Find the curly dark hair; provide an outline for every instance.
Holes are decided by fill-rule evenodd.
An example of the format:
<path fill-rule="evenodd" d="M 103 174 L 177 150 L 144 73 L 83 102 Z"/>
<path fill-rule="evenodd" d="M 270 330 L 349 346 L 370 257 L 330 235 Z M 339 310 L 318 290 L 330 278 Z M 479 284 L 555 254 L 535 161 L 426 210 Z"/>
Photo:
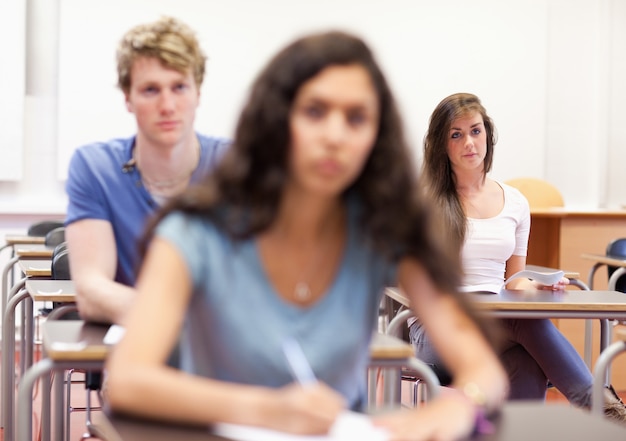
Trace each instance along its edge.
<path fill-rule="evenodd" d="M 290 145 L 290 115 L 295 97 L 302 85 L 329 66 L 346 65 L 360 65 L 369 73 L 379 100 L 379 126 L 374 145 L 361 173 L 342 196 L 355 195 L 361 207 L 361 223 L 368 238 L 376 249 L 395 260 L 401 255 L 410 255 L 418 259 L 441 289 L 452 292 L 460 285 L 458 257 L 447 255 L 431 231 L 431 210 L 419 191 L 414 164 L 404 136 L 401 119 L 389 86 L 370 49 L 360 38 L 343 32 L 333 31 L 303 37 L 290 44 L 274 57 L 256 79 L 238 122 L 233 143 L 217 168 L 201 185 L 192 187 L 163 207 L 151 223 L 144 241 L 144 250 L 156 224 L 169 212 L 177 210 L 209 218 L 233 238 L 245 239 L 266 230 L 275 220 L 288 174 L 288 160 Z"/>
<path fill-rule="evenodd" d="M 425 136 L 424 143 L 423 181 L 427 192 L 434 200 L 438 206 L 444 219 L 442 226 L 454 247 L 460 250 L 465 238 L 466 226 L 466 218 L 456 188 L 456 181 L 447 152 L 447 147 L 451 126 L 454 120 L 478 112 L 482 117 L 486 133 L 487 146 L 483 169 L 484 178 L 492 168 L 494 149 L 497 139 L 495 126 L 478 97 L 469 93 L 456 93 L 445 98 L 439 103 L 431 115 L 428 130 Z"/>

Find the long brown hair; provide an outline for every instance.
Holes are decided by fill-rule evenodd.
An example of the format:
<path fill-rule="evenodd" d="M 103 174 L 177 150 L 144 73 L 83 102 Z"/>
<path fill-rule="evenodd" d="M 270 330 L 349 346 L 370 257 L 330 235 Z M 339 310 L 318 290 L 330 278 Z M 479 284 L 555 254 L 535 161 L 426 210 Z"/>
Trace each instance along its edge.
<path fill-rule="evenodd" d="M 233 143 L 218 167 L 201 185 L 192 187 L 166 205 L 151 222 L 144 240 L 144 251 L 157 223 L 170 212 L 177 210 L 208 218 L 234 239 L 249 238 L 267 229 L 275 220 L 288 174 L 288 157 L 290 145 L 289 115 L 296 95 L 302 85 L 329 66 L 357 64 L 364 67 L 370 76 L 378 97 L 380 113 L 379 128 L 372 151 L 361 173 L 344 195 L 355 195 L 361 206 L 361 224 L 369 241 L 381 252 L 396 260 L 401 255 L 411 255 L 421 262 L 440 289 L 450 292 L 456 291 L 460 281 L 460 267 L 457 256 L 449 256 L 431 233 L 431 209 L 419 191 L 413 163 L 404 135 L 401 120 L 392 93 L 371 51 L 361 39 L 343 32 L 334 31 L 303 37 L 290 44 L 274 57 L 256 79 L 238 122 Z"/>
<path fill-rule="evenodd" d="M 481 114 L 486 132 L 487 144 L 483 170 L 484 176 L 491 170 L 493 161 L 494 147 L 497 141 L 497 135 L 494 124 L 477 96 L 467 93 L 457 93 L 444 98 L 437 106 L 431 115 L 428 130 L 425 136 L 424 144 L 423 181 L 427 193 L 435 201 L 443 219 L 442 226 L 454 247 L 460 251 L 461 247 L 464 242 L 466 229 L 466 218 L 456 188 L 456 180 L 449 159 L 447 149 L 451 126 L 454 120 L 475 113 Z"/>

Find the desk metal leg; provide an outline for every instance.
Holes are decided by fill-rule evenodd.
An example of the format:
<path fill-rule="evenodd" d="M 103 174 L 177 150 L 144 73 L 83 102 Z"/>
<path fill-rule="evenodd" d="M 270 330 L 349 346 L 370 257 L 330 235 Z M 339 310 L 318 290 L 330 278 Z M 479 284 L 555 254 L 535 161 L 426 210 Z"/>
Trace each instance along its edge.
<path fill-rule="evenodd" d="M 68 439 L 64 436 L 64 432 L 69 433 L 70 429 L 69 424 L 65 426 L 65 413 L 70 411 L 65 407 L 70 405 L 70 403 L 65 403 L 63 387 L 64 383 L 64 371 L 59 370 L 55 373 L 53 382 L 54 388 L 55 416 L 55 434 L 54 439 L 59 440 Z M 68 381 L 67 387 L 71 388 L 71 383 Z"/>
<path fill-rule="evenodd" d="M 401 326 L 406 326 L 408 319 L 414 316 L 413 312 L 409 308 L 398 313 L 389 323 L 387 327 L 386 334 L 398 337 L 402 334 Z"/>
<path fill-rule="evenodd" d="M 589 319 L 585 319 L 584 344 L 584 356 L 583 356 L 585 363 L 589 369 L 591 369 L 592 359 L 592 333 L 593 335 L 592 321 Z M 570 285 L 575 286 L 582 290 L 591 290 L 585 283 L 578 279 L 569 279 Z"/>
<path fill-rule="evenodd" d="M 592 346 L 593 332 L 592 319 L 585 319 L 584 344 L 584 361 L 588 368 L 591 369 L 592 361 Z"/>
<path fill-rule="evenodd" d="M 34 319 L 33 302 L 30 297 L 22 304 L 23 315 L 22 313 L 23 320 L 21 326 L 21 349 L 22 351 L 20 355 L 20 374 L 23 375 L 26 369 L 33 364 L 34 333 Z"/>
<path fill-rule="evenodd" d="M 438 396 L 440 392 L 441 385 L 436 375 L 430 366 L 424 362 L 414 357 L 407 359 L 408 367 L 417 372 L 419 376 L 424 382 L 427 388 L 427 395 L 429 400 L 434 398 Z"/>
<path fill-rule="evenodd" d="M 619 354 L 626 351 L 626 341 L 618 341 L 605 349 L 599 356 L 594 369 L 594 377 L 591 412 L 599 415 L 603 415 L 603 408 L 604 402 L 603 389 L 607 382 L 604 373 L 608 371 L 611 361 Z"/>
<path fill-rule="evenodd" d="M 4 317 L 7 301 L 8 303 L 8 291 L 9 287 L 8 274 L 12 269 L 14 265 L 18 260 L 18 256 L 13 256 L 7 263 L 3 269 L 2 278 L 2 284 L 3 282 L 2 291 L 2 306 L 1 304 L 2 312 L 2 317 Z"/>
<path fill-rule="evenodd" d="M 626 268 L 622 267 L 621 267 L 617 269 L 616 269 L 610 277 L 609 280 L 607 289 L 610 291 L 616 291 L 616 285 L 617 281 L 622 275 L 626 274 Z"/>
<path fill-rule="evenodd" d="M 403 359 L 379 359 L 371 361 L 369 368 L 379 367 L 383 368 L 384 393 L 383 398 L 384 404 L 400 403 L 401 399 L 400 393 L 401 389 L 401 376 L 399 366 L 405 366 L 416 372 L 419 378 L 425 382 L 429 399 L 437 397 L 440 392 L 440 383 L 434 371 L 424 362 L 414 357 Z M 375 391 L 376 387 L 375 375 L 369 377 L 370 391 Z M 376 403 L 370 395 L 369 405 Z M 388 375 L 392 369 L 395 375 Z M 371 372 L 376 370 L 370 369 Z"/>
<path fill-rule="evenodd" d="M 29 293 L 24 289 L 11 298 L 6 306 L 5 314 L 2 325 L 2 406 L 4 430 L 4 439 L 9 440 L 13 440 L 13 425 L 15 382 L 14 376 L 15 370 L 15 308 L 21 301 L 29 297 Z"/>
<path fill-rule="evenodd" d="M 102 369 L 102 361 L 97 361 L 55 362 L 49 358 L 45 358 L 40 361 L 29 368 L 25 373 L 20 382 L 18 393 L 18 435 L 17 440 L 32 440 L 32 397 L 34 386 L 40 376 L 47 375 L 54 371 L 61 372 L 72 367 L 93 370 Z M 42 409 L 42 422 L 46 419 L 49 423 L 50 413 L 50 402 L 48 393 L 48 407 Z M 57 427 L 55 440 L 61 440 L 63 428 L 61 423 L 60 431 L 61 435 L 58 435 L 59 428 Z M 63 375 L 56 375 L 56 383 L 60 383 L 62 388 L 62 379 Z M 45 436 L 49 438 L 49 431 Z M 7 438 L 5 433 L 5 439 L 14 439 L 12 438 Z M 57 410 L 62 413 L 62 408 Z M 48 391 L 50 390 L 48 382 Z"/>
<path fill-rule="evenodd" d="M 600 319 L 600 338 L 601 342 L 600 349 L 601 354 L 606 348 L 608 348 L 611 343 L 612 338 L 611 333 L 611 325 L 610 320 L 606 319 Z M 610 385 L 610 379 L 611 375 L 610 370 L 610 366 L 607 366 L 605 373 L 605 383 Z"/>
<path fill-rule="evenodd" d="M 383 370 L 384 385 L 383 396 L 383 401 L 384 405 L 393 405 L 394 403 L 399 404 L 401 401 L 401 368 L 387 368 Z"/>
<path fill-rule="evenodd" d="M 590 270 L 588 277 L 588 285 L 590 290 L 593 290 L 594 278 L 596 272 L 598 268 L 599 268 L 604 265 L 601 263 L 595 263 Z"/>
<path fill-rule="evenodd" d="M 42 393 L 41 416 L 41 441 L 50 441 L 50 433 L 51 423 L 50 412 L 46 412 L 46 409 L 51 409 L 51 373 L 48 372 L 42 375 L 41 388 Z M 20 406 L 22 400 L 18 395 L 18 406 Z M 61 439 L 60 437 L 55 439 Z"/>
<path fill-rule="evenodd" d="M 586 318 L 585 322 L 584 341 L 584 361 L 588 368 L 591 369 L 592 363 L 592 349 L 593 329 L 592 320 Z M 578 287 L 583 290 L 589 290 L 593 289 L 593 282 L 595 273 L 602 264 L 595 264 L 591 269 L 588 277 L 588 281 L 589 285 L 584 284 L 583 282 L 577 279 L 571 279 L 569 283 Z"/>
<path fill-rule="evenodd" d="M 33 366 L 25 373 L 20 382 L 18 393 L 18 401 L 19 405 L 18 416 L 18 439 L 23 440 L 32 440 L 32 395 L 35 383 L 40 376 L 50 374 L 55 364 L 50 359 L 45 359 Z M 46 417 L 49 424 L 49 414 Z M 49 393 L 48 395 L 48 405 L 49 403 Z M 44 418 L 42 414 L 42 423 Z"/>

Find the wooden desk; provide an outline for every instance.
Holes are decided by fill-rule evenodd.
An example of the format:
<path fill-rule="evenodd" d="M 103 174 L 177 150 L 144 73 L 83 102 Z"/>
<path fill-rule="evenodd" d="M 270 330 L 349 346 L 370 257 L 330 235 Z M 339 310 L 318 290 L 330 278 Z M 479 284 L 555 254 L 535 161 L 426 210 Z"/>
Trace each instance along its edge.
<path fill-rule="evenodd" d="M 52 273 L 51 268 L 51 259 L 38 259 L 36 260 L 18 260 L 17 265 L 21 272 L 27 277 L 50 277 Z"/>
<path fill-rule="evenodd" d="M 498 294 L 477 294 L 467 293 L 476 309 L 496 318 L 535 318 L 600 319 L 601 332 L 600 349 L 606 348 L 610 342 L 610 328 L 609 319 L 623 319 L 626 315 L 626 295 L 613 291 L 590 291 L 586 290 L 555 292 L 545 290 L 537 291 L 503 290 Z M 385 294 L 404 305 L 409 307 L 409 299 L 402 291 L 395 288 L 386 288 Z"/>
<path fill-rule="evenodd" d="M 24 244 L 45 244 L 45 237 L 41 236 L 18 235 L 14 234 L 10 234 L 5 236 L 5 244 L 0 247 L 0 251 L 7 249 L 12 249 L 12 257 L 14 257 L 14 246 Z"/>
<path fill-rule="evenodd" d="M 11 234 L 5 236 L 5 243 L 9 245 L 37 244 L 45 244 L 45 236 L 35 236 L 23 235 Z"/>
<path fill-rule="evenodd" d="M 592 264 L 580 257 L 584 253 L 604 254 L 608 243 L 616 238 L 624 236 L 626 231 L 626 210 L 574 210 L 563 208 L 553 208 L 549 209 L 531 209 L 531 228 L 528 252 L 527 263 L 554 268 L 568 268 L 581 274 L 588 274 Z M 606 289 L 606 283 L 596 285 L 595 289 Z"/>
<path fill-rule="evenodd" d="M 4 317 L 6 304 L 9 299 L 8 282 L 9 274 L 18 261 L 38 259 L 51 259 L 54 249 L 41 244 L 20 243 L 20 244 L 13 246 L 14 255 L 9 260 L 4 267 L 2 275 L 2 302 L 1 306 L 2 312 L 2 317 Z"/>
<path fill-rule="evenodd" d="M 87 323 L 80 320 L 74 321 L 64 320 L 60 321 L 52 320 L 44 323 L 42 333 L 44 356 L 41 360 L 26 371 L 20 383 L 18 393 L 18 435 L 17 440 L 32 440 L 32 396 L 35 382 L 42 377 L 42 441 L 50 441 L 50 401 L 50 378 L 49 374 L 53 371 L 61 371 L 73 369 L 102 370 L 104 361 L 110 348 L 102 342 L 109 326 Z M 63 439 L 63 381 L 62 376 L 57 376 L 55 383 L 55 402 L 56 416 L 54 441 Z M 7 435 L 5 428 L 5 440 Z"/>
<path fill-rule="evenodd" d="M 3 331 L 2 345 L 3 349 L 10 337 L 13 351 L 9 353 L 4 351 L 3 354 L 9 354 L 2 357 L 2 369 L 9 369 L 13 372 L 13 361 L 9 362 L 9 358 L 14 359 L 15 341 L 15 315 L 17 303 L 12 306 L 12 310 L 7 315 L 9 302 L 25 288 L 28 279 L 34 277 L 51 277 L 51 259 L 43 259 L 35 260 L 29 259 L 25 260 L 16 255 L 9 262 L 3 271 L 2 303 L 1 307 L 3 323 L 2 321 L 2 329 L 11 326 L 10 332 Z M 33 330 L 31 325 L 33 316 L 33 302 L 26 302 L 21 310 L 21 322 L 20 335 L 21 353 L 20 361 L 21 373 L 32 361 L 32 352 Z M 15 283 L 9 292 L 7 290 L 8 281 L 7 277 L 9 270 L 17 263 L 25 277 Z M 7 421 L 5 399 L 3 398 L 1 409 L 1 423 L 4 428 Z M 9 381 L 2 372 L 3 396 L 5 395 L 4 388 L 5 381 Z M 10 317 L 7 323 L 7 316 Z"/>
<path fill-rule="evenodd" d="M 626 438 L 626 428 L 604 418 L 592 415 L 588 412 L 562 404 L 544 404 L 540 402 L 526 401 L 528 402 L 509 402 L 505 404 L 500 415 L 494 420 L 495 432 L 487 435 L 477 435 L 469 438 L 473 441 L 553 441 L 557 440 L 578 441 L 587 441 L 596 439 L 609 440 L 620 440 Z M 220 441 L 225 439 L 210 434 L 206 427 L 193 427 L 144 421 L 116 415 L 110 417 L 100 413 L 96 418 L 96 424 L 99 430 L 98 436 L 109 441 Z"/>
<path fill-rule="evenodd" d="M 47 258 L 51 258 L 55 247 L 50 247 L 43 244 L 21 244 L 15 246 L 15 255 L 22 259 L 30 258 L 34 259 Z"/>
<path fill-rule="evenodd" d="M 500 318 L 573 318 L 596 319 L 619 319 L 626 318 L 626 295 L 613 291 L 568 291 L 556 292 L 544 290 L 538 291 L 508 290 L 504 289 L 498 294 L 483 294 L 465 293 L 472 301 L 475 308 L 492 316 Z M 385 294 L 404 305 L 409 307 L 409 299 L 400 289 L 390 287 L 385 290 Z"/>
<path fill-rule="evenodd" d="M 16 341 L 15 312 L 17 305 L 23 302 L 30 305 L 31 314 L 27 314 L 23 326 L 26 332 L 24 342 L 24 351 L 22 355 L 25 360 L 24 369 L 28 368 L 32 362 L 33 342 L 33 324 L 32 301 L 73 302 L 75 298 L 75 289 L 72 281 L 56 280 L 26 280 L 24 288 L 11 298 L 7 304 L 2 326 L 2 414 L 5 439 L 13 439 L 13 423 L 15 379 L 15 345 Z"/>
<path fill-rule="evenodd" d="M 611 276 L 608 281 L 608 290 L 615 290 L 617 279 L 626 273 L 626 258 L 619 256 L 610 256 L 599 254 L 594 254 L 582 253 L 581 258 L 595 262 L 590 271 L 589 276 L 590 286 L 593 286 L 594 278 L 597 269 L 603 266 L 613 266 L 618 268 Z"/>
<path fill-rule="evenodd" d="M 37 379 L 53 370 L 69 369 L 73 368 L 100 369 L 111 347 L 102 343 L 109 326 L 87 323 L 83 321 L 53 320 L 44 323 L 42 333 L 45 355 L 42 360 L 28 369 L 20 383 L 18 401 L 19 439 L 32 439 L 32 390 Z M 370 366 L 394 367 L 407 366 L 419 372 L 428 387 L 429 396 L 434 397 L 438 394 L 439 382 L 437 378 L 427 365 L 415 359 L 412 347 L 398 338 L 383 334 L 375 333 L 370 344 Z M 62 395 L 62 382 L 57 382 L 57 422 L 55 426 L 56 433 L 54 439 L 61 439 L 63 423 L 61 411 L 63 404 L 59 399 Z M 44 396 L 42 411 L 42 433 L 44 441 L 48 441 L 50 397 Z M 32 291 L 42 288 L 51 289 L 45 285 L 28 282 Z M 67 286 L 62 287 L 64 291 L 69 291 L 73 286 L 70 281 Z M 42 386 L 43 391 L 49 391 L 49 387 Z M 5 427 L 5 435 L 9 433 Z"/>
<path fill-rule="evenodd" d="M 401 371 L 403 367 L 411 368 L 426 385 L 429 397 L 434 398 L 439 394 L 440 383 L 434 371 L 425 363 L 415 357 L 415 352 L 412 345 L 392 335 L 375 332 L 370 345 L 370 359 L 368 373 L 368 404 L 371 409 L 376 403 L 377 377 L 375 368 L 385 368 L 383 398 L 383 403 L 387 406 L 401 403 Z"/>
<path fill-rule="evenodd" d="M 8 274 L 16 263 L 23 260 L 42 260 L 51 258 L 54 250 L 54 248 L 39 244 L 20 244 L 13 247 L 15 255 L 8 261 L 3 270 L 2 283 L 3 283 L 2 290 L 2 311 L 3 317 L 5 312 L 5 306 L 10 297 L 7 291 L 8 287 Z"/>

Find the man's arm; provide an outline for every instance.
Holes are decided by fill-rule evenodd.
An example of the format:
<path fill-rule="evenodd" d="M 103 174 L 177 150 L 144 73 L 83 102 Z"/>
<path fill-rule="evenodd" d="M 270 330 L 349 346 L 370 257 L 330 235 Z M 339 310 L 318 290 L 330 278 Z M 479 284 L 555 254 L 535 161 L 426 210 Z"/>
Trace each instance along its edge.
<path fill-rule="evenodd" d="M 84 219 L 72 223 L 66 227 L 66 239 L 68 246 L 71 275 L 77 290 L 77 307 L 82 318 L 91 321 L 122 324 L 124 316 L 135 296 L 135 289 L 114 281 L 117 262 L 117 250 L 113 231 L 111 225 L 108 221 L 96 219 Z"/>

